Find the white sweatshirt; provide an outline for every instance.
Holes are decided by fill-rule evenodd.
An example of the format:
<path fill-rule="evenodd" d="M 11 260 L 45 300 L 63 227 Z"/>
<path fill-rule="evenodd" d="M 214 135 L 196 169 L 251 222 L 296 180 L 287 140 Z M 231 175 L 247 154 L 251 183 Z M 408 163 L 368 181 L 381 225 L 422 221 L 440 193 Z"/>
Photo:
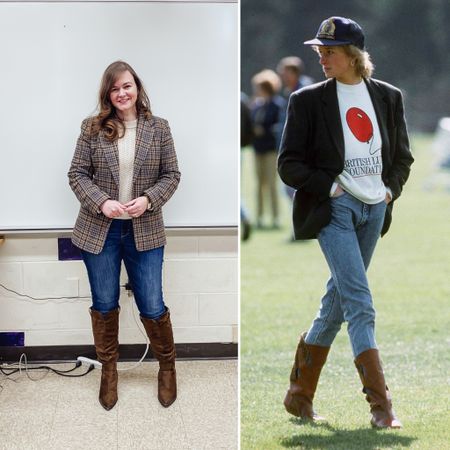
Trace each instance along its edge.
<path fill-rule="evenodd" d="M 331 189 L 330 196 L 334 194 L 338 184 L 346 191 L 363 202 L 369 204 L 375 204 L 385 200 L 387 190 L 381 178 L 382 168 L 382 161 L 381 148 L 382 144 L 380 132 L 376 116 L 370 96 L 363 79 L 359 84 L 355 85 L 344 84 L 337 81 L 337 93 L 345 146 L 345 157 L 344 170 L 336 179 Z"/>

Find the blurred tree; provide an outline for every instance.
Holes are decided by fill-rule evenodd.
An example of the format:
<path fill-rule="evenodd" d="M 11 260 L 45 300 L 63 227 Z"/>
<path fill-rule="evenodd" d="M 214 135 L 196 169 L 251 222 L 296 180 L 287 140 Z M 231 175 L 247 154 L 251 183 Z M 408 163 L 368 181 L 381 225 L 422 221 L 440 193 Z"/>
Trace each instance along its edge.
<path fill-rule="evenodd" d="M 450 116 L 450 55 L 448 51 L 450 40 L 450 2 L 446 0 L 340 0 L 338 4 L 333 0 L 284 0 L 276 3 L 271 0 L 241 0 L 241 61 L 242 89 L 250 94 L 250 80 L 252 75 L 263 68 L 275 68 L 280 58 L 289 55 L 298 55 L 305 61 L 307 73 L 319 81 L 324 78 L 315 53 L 301 43 L 314 36 L 322 20 L 334 14 L 352 18 L 362 25 L 366 35 L 367 48 L 376 66 L 375 77 L 401 87 L 405 96 L 409 128 L 422 131 L 433 131 L 440 116 Z"/>

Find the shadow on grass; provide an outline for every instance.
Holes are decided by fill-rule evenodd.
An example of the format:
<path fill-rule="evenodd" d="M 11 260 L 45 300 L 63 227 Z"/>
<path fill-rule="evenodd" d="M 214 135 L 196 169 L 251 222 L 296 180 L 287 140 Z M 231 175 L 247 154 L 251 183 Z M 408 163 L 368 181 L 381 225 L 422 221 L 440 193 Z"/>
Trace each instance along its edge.
<path fill-rule="evenodd" d="M 384 448 L 392 448 L 393 446 L 409 448 L 411 444 L 417 438 L 403 435 L 402 431 L 384 430 L 383 431 L 370 428 L 363 428 L 351 430 L 338 429 L 326 423 L 309 423 L 307 427 L 326 430 L 326 434 L 309 433 L 306 427 L 304 432 L 281 440 L 281 446 L 289 448 L 302 448 L 344 450 L 358 449 L 359 450 L 372 450 Z M 290 421 L 297 424 L 304 424 L 300 421 L 293 419 Z"/>

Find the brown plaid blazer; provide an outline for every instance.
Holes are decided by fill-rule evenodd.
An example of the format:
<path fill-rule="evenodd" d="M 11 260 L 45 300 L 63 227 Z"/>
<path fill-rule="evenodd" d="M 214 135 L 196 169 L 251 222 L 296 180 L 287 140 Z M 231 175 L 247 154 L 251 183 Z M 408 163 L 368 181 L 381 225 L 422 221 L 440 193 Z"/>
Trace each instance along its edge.
<path fill-rule="evenodd" d="M 97 136 L 90 136 L 89 132 L 93 118 L 87 118 L 82 122 L 81 131 L 68 175 L 70 185 L 81 205 L 72 236 L 73 244 L 86 251 L 97 254 L 101 252 L 112 220 L 103 215 L 100 209 L 101 204 L 108 199 L 118 200 L 119 190 L 119 169 L 117 141 L 111 142 L 106 139 L 101 131 Z M 136 137 L 136 148 L 133 177 L 133 199 L 145 194 L 149 197 L 153 210 L 144 212 L 140 217 L 132 219 L 136 247 L 140 252 L 165 245 L 166 239 L 161 207 L 169 200 L 177 188 L 180 178 L 174 145 L 169 126 L 166 120 L 153 116 L 148 120 L 141 114 L 138 118 Z"/>

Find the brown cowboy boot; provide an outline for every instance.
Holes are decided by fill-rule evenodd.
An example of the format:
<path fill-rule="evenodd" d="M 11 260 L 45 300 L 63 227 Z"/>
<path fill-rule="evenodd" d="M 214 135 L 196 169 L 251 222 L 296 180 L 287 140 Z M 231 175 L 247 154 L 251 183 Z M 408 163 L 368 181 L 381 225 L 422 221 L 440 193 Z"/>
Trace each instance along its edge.
<path fill-rule="evenodd" d="M 313 400 L 321 370 L 326 361 L 330 347 L 325 347 L 307 344 L 304 340 L 308 332 L 304 332 L 301 336 L 297 349 L 290 377 L 290 387 L 287 392 L 284 402 L 285 407 L 288 412 L 293 415 L 308 420 L 318 421 L 325 420 L 313 411 Z"/>
<path fill-rule="evenodd" d="M 151 347 L 154 355 L 159 362 L 158 385 L 158 401 L 165 407 L 169 407 L 175 401 L 177 394 L 175 359 L 176 355 L 169 309 L 166 313 L 157 320 L 149 319 L 141 317 L 141 320 L 144 325 L 145 329 L 150 340 Z"/>
<path fill-rule="evenodd" d="M 106 314 L 103 314 L 90 308 L 90 310 L 94 340 L 98 361 L 102 363 L 102 370 L 99 397 L 99 401 L 105 410 L 109 410 L 113 408 L 118 399 L 117 391 L 118 377 L 117 369 L 118 351 L 119 308 L 111 311 Z"/>
<path fill-rule="evenodd" d="M 391 396 L 388 388 L 386 385 L 378 350 L 376 349 L 369 349 L 359 354 L 355 360 L 355 365 L 358 371 L 363 387 L 363 391 L 366 395 L 366 400 L 369 402 L 372 415 L 371 423 L 374 428 L 402 428 L 401 422 L 396 418 L 392 408 Z"/>

